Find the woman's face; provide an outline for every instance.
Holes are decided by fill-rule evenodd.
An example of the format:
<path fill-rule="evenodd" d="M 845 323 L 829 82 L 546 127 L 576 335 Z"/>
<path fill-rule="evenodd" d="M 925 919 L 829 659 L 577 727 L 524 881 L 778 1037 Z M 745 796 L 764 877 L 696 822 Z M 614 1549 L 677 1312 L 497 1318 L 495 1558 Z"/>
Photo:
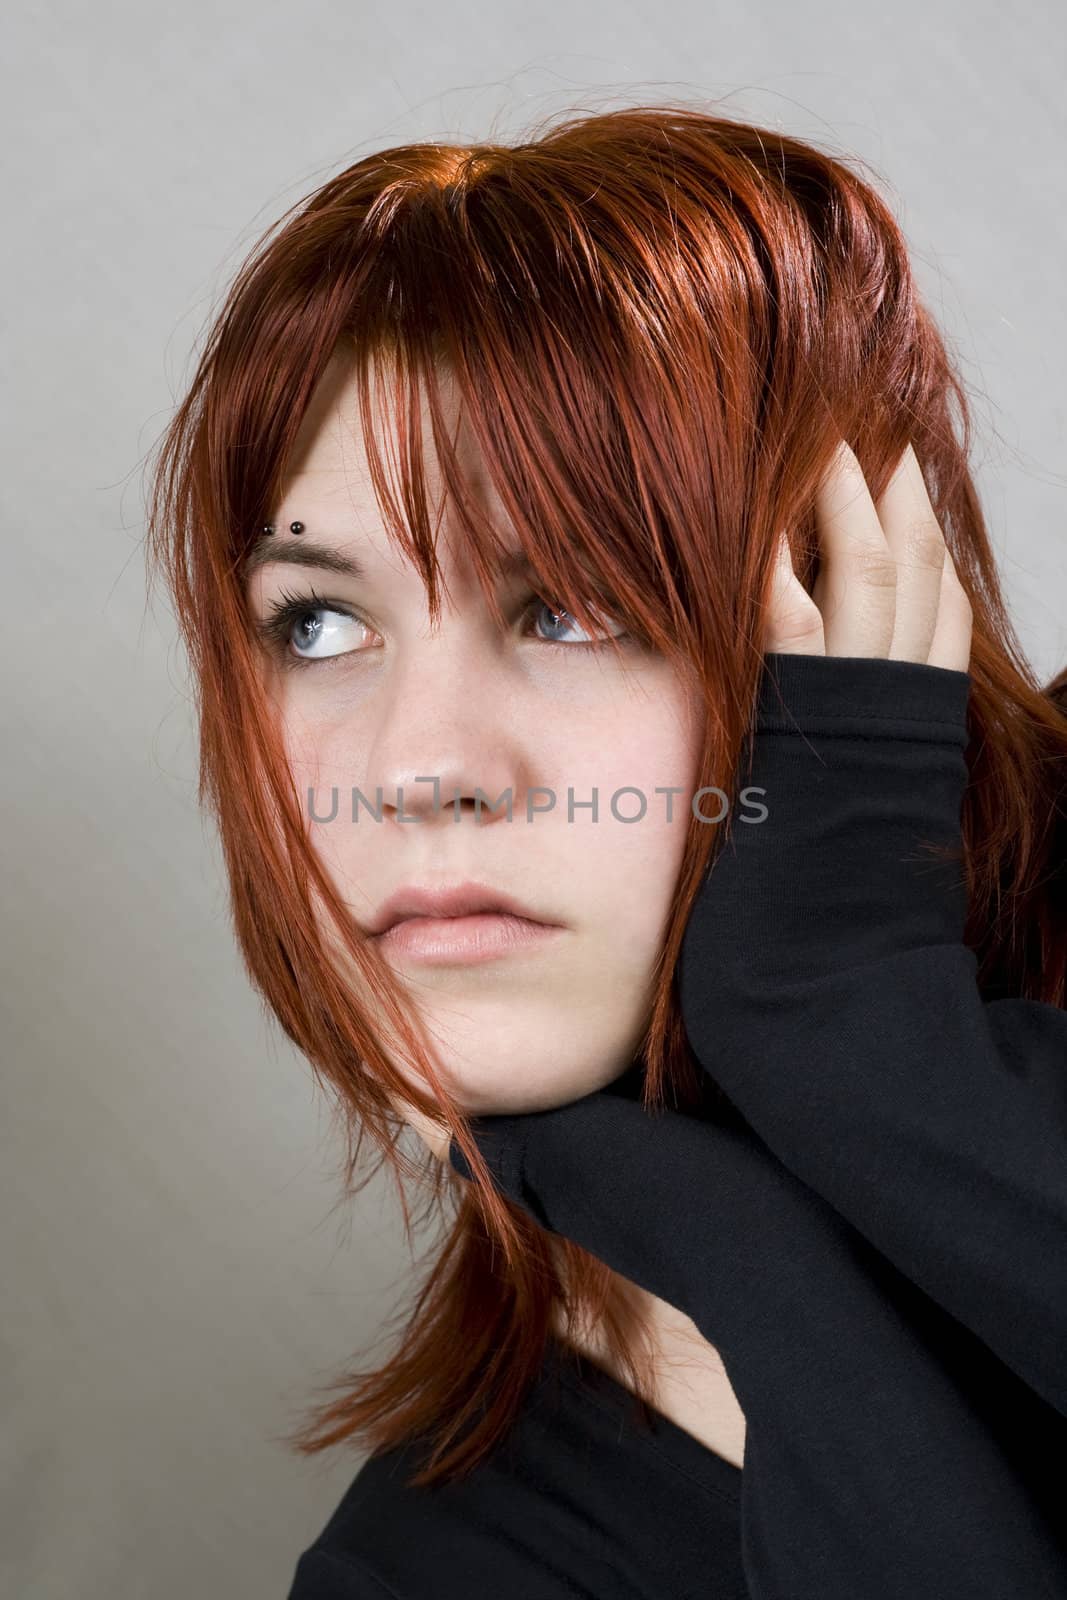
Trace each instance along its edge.
<path fill-rule="evenodd" d="M 531 589 L 520 570 L 500 584 L 506 628 L 495 624 L 474 574 L 461 566 L 442 522 L 443 612 L 433 631 L 420 576 L 386 537 L 369 478 L 354 386 L 335 361 L 307 417 L 285 494 L 249 563 L 248 590 L 252 616 L 263 623 L 286 594 L 301 602 L 274 645 L 268 670 L 303 808 L 313 794 L 312 842 L 358 925 L 373 931 L 397 891 L 478 884 L 520 903 L 541 926 L 494 918 L 480 922 L 481 955 L 457 947 L 476 925 L 410 920 L 378 939 L 379 948 L 419 1008 L 450 1091 L 470 1115 L 524 1112 L 560 1105 L 604 1086 L 628 1068 L 642 1039 L 652 997 L 652 981 L 685 845 L 698 753 L 696 704 L 663 658 L 630 642 L 617 666 L 611 646 L 582 648 L 591 636 Z M 462 466 L 501 530 L 506 520 L 465 431 L 457 441 Z M 322 551 L 358 565 L 358 574 L 326 570 L 311 558 Z M 436 474 L 428 417 L 423 413 L 427 468 Z M 440 478 L 433 475 L 430 504 L 438 502 Z M 607 617 L 602 638 L 620 626 Z"/>

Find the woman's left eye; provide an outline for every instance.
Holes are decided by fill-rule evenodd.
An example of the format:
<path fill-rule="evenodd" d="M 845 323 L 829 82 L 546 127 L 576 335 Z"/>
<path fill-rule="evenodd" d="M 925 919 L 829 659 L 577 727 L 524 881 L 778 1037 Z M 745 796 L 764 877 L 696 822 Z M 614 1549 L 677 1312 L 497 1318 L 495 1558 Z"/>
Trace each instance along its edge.
<path fill-rule="evenodd" d="M 527 615 L 538 619 L 538 613 L 548 613 L 552 620 L 550 627 L 572 628 L 583 634 L 584 632 L 579 623 L 563 608 L 542 600 L 540 596 L 533 596 L 527 608 Z M 622 638 L 626 637 L 622 626 L 611 619 L 605 618 L 607 624 L 604 637 L 592 639 L 586 633 L 584 638 L 572 641 L 556 637 L 552 637 L 542 640 L 547 643 L 569 645 L 573 648 L 597 648 L 609 637 Z M 595 615 L 603 616 L 598 610 L 592 608 Z"/>

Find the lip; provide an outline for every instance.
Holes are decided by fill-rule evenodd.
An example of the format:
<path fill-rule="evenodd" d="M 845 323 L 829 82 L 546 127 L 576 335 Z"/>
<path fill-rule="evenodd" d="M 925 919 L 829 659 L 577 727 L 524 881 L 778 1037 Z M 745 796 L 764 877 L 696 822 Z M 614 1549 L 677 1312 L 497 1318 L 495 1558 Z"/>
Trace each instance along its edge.
<path fill-rule="evenodd" d="M 389 932 L 398 924 L 411 919 L 458 920 L 488 915 L 519 920 L 544 928 L 559 928 L 559 924 L 543 913 L 489 884 L 472 881 L 449 885 L 404 885 L 386 900 L 367 930 L 372 936 L 379 937 Z"/>
<path fill-rule="evenodd" d="M 514 955 L 531 953 L 564 931 L 560 925 L 552 925 L 501 912 L 480 912 L 471 915 L 443 917 L 411 916 L 395 922 L 389 929 L 375 936 L 383 951 L 395 959 L 424 966 L 464 966 L 500 960 Z"/>

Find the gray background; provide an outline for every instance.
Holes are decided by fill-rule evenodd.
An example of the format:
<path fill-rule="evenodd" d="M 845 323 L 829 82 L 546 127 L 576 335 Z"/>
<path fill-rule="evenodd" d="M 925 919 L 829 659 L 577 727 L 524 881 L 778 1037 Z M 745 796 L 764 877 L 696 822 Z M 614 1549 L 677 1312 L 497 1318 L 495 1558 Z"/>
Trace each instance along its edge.
<path fill-rule="evenodd" d="M 180 6 L 18 3 L 7 11 L 3 99 L 5 184 L 3 570 L 2 1062 L 0 1221 L 4 1293 L 0 1357 L 0 1592 L 19 1599 L 286 1595 L 296 1557 L 332 1511 L 360 1458 L 303 1462 L 276 1443 L 317 1385 L 369 1346 L 410 1272 L 388 1186 L 381 1180 L 353 1206 L 333 1214 L 335 1147 L 307 1067 L 264 1014 L 235 955 L 216 840 L 195 809 L 195 746 L 184 663 L 166 606 L 145 612 L 142 465 L 191 373 L 191 352 L 230 275 L 258 232 L 311 187 L 373 148 L 417 138 L 508 137 L 548 111 L 696 97 L 868 161 L 883 178 L 912 245 L 921 283 L 960 355 L 980 426 L 976 468 L 1018 631 L 1042 682 L 1067 659 L 1064 440 L 1064 30 L 1054 0 L 916 5 L 659 3 L 422 6 L 233 0 Z"/>

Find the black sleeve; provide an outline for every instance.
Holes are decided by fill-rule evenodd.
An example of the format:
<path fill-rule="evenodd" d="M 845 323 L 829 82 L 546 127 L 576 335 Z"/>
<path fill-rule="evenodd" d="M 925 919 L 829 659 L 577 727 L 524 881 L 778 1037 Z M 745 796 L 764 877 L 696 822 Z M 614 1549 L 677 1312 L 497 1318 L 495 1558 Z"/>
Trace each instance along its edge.
<path fill-rule="evenodd" d="M 398 1600 L 369 1570 L 353 1560 L 314 1544 L 300 1556 L 286 1600 Z"/>
<path fill-rule="evenodd" d="M 687 1313 L 719 1352 L 747 1421 L 742 1493 L 742 1560 L 753 1600 L 910 1600 L 932 1594 L 943 1600 L 1001 1600 L 1026 1593 L 1067 1596 L 1067 1561 L 974 1400 L 990 1383 L 996 1358 L 930 1303 L 819 1196 L 792 1175 L 728 1106 L 705 1119 L 668 1111 L 653 1113 L 614 1087 L 546 1112 L 472 1119 L 472 1130 L 499 1187 L 543 1225 L 583 1246 L 627 1278 Z M 456 1172 L 470 1173 L 454 1140 L 449 1155 Z"/>
<path fill-rule="evenodd" d="M 969 675 L 912 662 L 771 654 L 761 687 L 750 781 L 768 815 L 756 823 L 739 816 L 689 918 L 678 971 L 683 1017 L 694 1053 L 764 1142 L 917 1285 L 975 1333 L 1046 1401 L 1067 1415 L 1067 1011 L 1035 1001 L 981 998 L 973 953 L 962 943 L 967 898 L 962 866 L 937 863 L 922 841 L 960 847 Z"/>

